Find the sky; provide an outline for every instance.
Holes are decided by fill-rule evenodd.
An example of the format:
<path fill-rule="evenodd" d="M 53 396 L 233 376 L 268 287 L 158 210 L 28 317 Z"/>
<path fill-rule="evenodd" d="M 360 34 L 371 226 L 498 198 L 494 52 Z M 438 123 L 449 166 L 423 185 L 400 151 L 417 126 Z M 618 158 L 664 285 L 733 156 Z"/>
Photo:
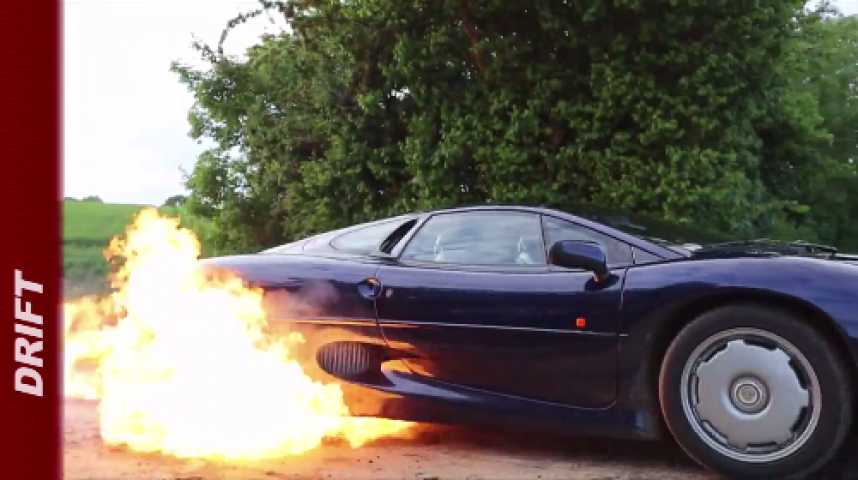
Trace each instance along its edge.
<path fill-rule="evenodd" d="M 258 3 L 254 0 L 64 0 L 64 195 L 78 198 L 95 194 L 107 202 L 160 205 L 169 196 L 186 193 L 183 183 L 184 173 L 192 171 L 196 157 L 205 147 L 189 137 L 188 113 L 194 97 L 169 69 L 172 61 L 202 65 L 191 46 L 195 37 L 215 46 L 226 22 L 237 14 L 255 9 Z M 264 33 L 276 33 L 286 28 L 282 19 L 262 15 L 240 26 L 230 34 L 225 45 L 227 54 L 240 55 Z M 834 0 L 834 4 L 846 14 L 858 14 L 858 0 Z"/>
<path fill-rule="evenodd" d="M 188 113 L 194 97 L 170 70 L 171 61 L 203 65 L 191 45 L 195 37 L 215 46 L 226 22 L 239 13 L 255 9 L 259 4 L 254 0 L 65 0 L 64 9 L 64 195 L 78 198 L 95 194 L 107 202 L 160 204 L 171 195 L 184 193 L 182 170 L 190 173 L 197 155 L 205 148 L 189 137 Z M 236 28 L 227 40 L 224 48 L 228 54 L 241 54 L 265 32 L 274 33 L 284 28 L 283 21 L 262 16 Z"/>

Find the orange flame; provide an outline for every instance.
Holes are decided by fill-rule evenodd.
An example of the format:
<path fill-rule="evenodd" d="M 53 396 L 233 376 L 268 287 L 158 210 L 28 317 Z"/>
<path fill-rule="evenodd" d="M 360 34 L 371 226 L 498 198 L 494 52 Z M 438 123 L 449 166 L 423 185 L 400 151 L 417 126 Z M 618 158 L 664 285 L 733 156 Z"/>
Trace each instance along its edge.
<path fill-rule="evenodd" d="M 304 341 L 299 333 L 273 338 L 265 333 L 267 323 L 260 290 L 245 287 L 239 278 L 208 278 L 198 265 L 199 244 L 192 232 L 179 227 L 178 220 L 161 216 L 155 209 L 142 210 L 124 236 L 114 238 L 104 254 L 111 263 L 121 264 L 110 280 L 116 292 L 104 298 L 88 297 L 65 304 L 65 392 L 68 397 L 98 399 L 101 436 L 108 445 L 125 445 L 136 451 L 166 453 L 181 457 L 202 457 L 232 459 L 255 459 L 300 454 L 318 446 L 324 438 L 340 437 L 356 448 L 371 439 L 407 430 L 409 422 L 350 417 L 339 384 L 313 381 L 290 354 L 290 348 Z"/>

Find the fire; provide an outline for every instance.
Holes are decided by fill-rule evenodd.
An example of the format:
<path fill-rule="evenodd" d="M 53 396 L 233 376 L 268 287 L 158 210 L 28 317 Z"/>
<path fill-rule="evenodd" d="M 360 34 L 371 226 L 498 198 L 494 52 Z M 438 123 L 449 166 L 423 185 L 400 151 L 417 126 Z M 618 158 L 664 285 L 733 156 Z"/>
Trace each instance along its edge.
<path fill-rule="evenodd" d="M 260 290 L 245 287 L 239 278 L 210 278 L 198 266 L 199 244 L 192 232 L 179 227 L 178 220 L 161 216 L 155 209 L 142 210 L 124 236 L 114 238 L 105 252 L 106 259 L 119 268 L 111 277 L 112 295 L 100 298 L 88 297 L 65 304 L 65 396 L 99 400 L 100 433 L 105 443 L 143 452 L 160 452 L 177 456 L 231 459 L 257 459 L 299 454 L 319 446 L 324 438 L 342 438 L 355 448 L 370 440 L 407 430 L 410 423 L 389 420 L 350 417 L 339 384 L 313 381 L 290 354 L 290 349 L 305 340 L 296 331 L 282 338 L 266 334 L 266 318 Z"/>

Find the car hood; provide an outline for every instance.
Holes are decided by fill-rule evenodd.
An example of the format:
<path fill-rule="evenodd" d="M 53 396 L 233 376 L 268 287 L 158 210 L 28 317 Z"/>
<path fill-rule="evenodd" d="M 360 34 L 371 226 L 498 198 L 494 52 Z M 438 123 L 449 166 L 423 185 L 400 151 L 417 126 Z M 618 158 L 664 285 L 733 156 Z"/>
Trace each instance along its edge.
<path fill-rule="evenodd" d="M 858 265 L 858 255 L 839 253 L 835 247 L 805 242 L 786 242 L 763 239 L 759 240 L 743 241 L 720 243 L 707 245 L 691 250 L 691 258 L 696 259 L 755 257 L 780 257 L 785 256 L 806 257 L 841 262 Z"/>
<path fill-rule="evenodd" d="M 858 255 L 850 254 L 848 255 L 837 255 L 831 260 L 840 261 L 849 264 L 858 266 Z"/>

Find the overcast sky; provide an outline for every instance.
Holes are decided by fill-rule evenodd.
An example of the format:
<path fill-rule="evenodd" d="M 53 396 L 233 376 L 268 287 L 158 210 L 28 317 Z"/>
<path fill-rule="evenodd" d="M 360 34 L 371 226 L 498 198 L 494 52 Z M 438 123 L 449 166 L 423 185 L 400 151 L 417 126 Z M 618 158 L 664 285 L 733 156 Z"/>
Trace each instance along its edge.
<path fill-rule="evenodd" d="M 191 171 L 197 154 L 204 148 L 188 137 L 187 113 L 193 102 L 192 96 L 169 69 L 173 60 L 201 64 L 190 45 L 195 37 L 215 46 L 227 20 L 239 13 L 255 9 L 259 3 L 252 0 L 65 0 L 64 5 L 65 28 L 64 35 L 65 196 L 97 195 L 107 202 L 160 204 L 169 196 L 184 192 L 182 170 Z M 262 16 L 237 28 L 225 43 L 226 52 L 240 54 L 264 32 L 277 32 L 283 27 Z"/>
<path fill-rule="evenodd" d="M 184 192 L 182 171 L 191 171 L 197 154 L 204 148 L 188 137 L 187 114 L 194 98 L 168 69 L 173 60 L 200 64 L 190 45 L 195 37 L 215 45 L 227 20 L 239 13 L 254 9 L 259 4 L 252 0 L 65 0 L 64 62 L 64 98 L 65 142 L 64 195 L 78 197 L 97 195 L 107 202 L 160 204 L 169 196 Z M 262 34 L 281 31 L 284 26 L 280 19 L 261 16 L 239 27 L 230 36 L 225 46 L 227 53 L 240 54 Z M 835 4 L 846 14 L 858 14 L 858 0 L 835 0 Z"/>

